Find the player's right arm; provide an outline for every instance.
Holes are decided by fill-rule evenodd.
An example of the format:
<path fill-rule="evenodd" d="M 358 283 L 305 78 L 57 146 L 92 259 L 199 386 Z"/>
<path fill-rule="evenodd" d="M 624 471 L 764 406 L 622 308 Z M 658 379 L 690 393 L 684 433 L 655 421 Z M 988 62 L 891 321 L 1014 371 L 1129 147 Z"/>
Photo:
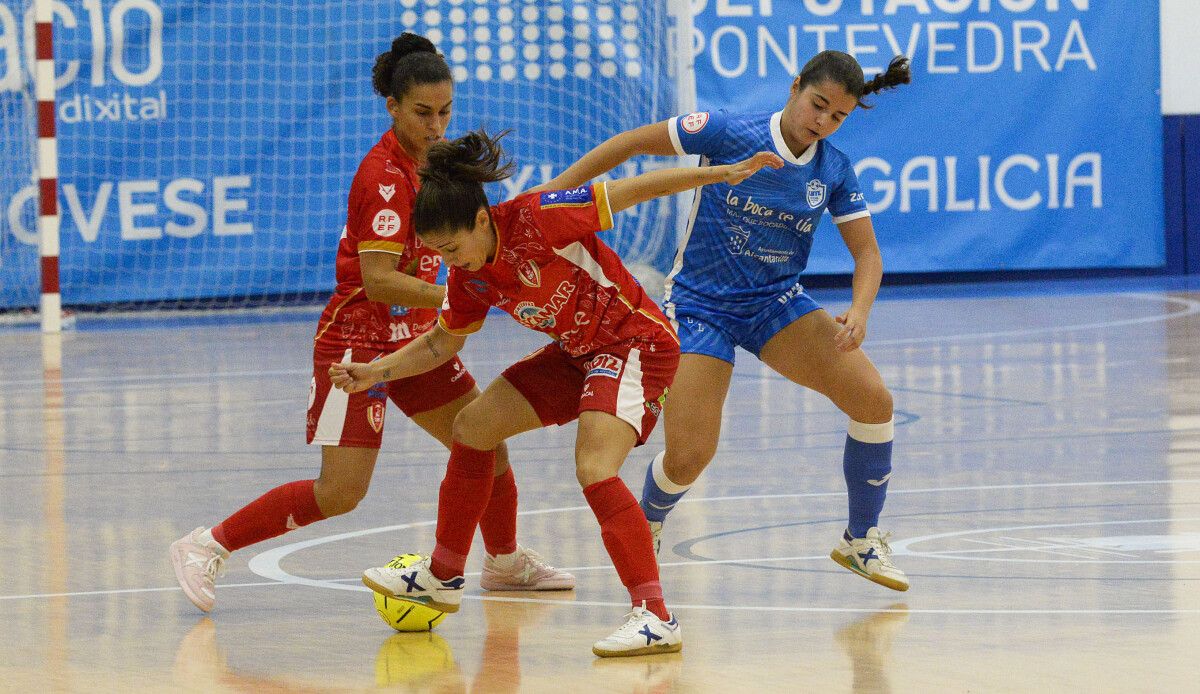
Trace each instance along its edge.
<path fill-rule="evenodd" d="M 439 308 L 445 299 L 445 287 L 430 283 L 408 274 L 398 267 L 399 256 L 393 253 L 360 251 L 359 260 L 365 293 L 369 300 L 386 304 L 404 306 L 412 308 Z"/>
<path fill-rule="evenodd" d="M 575 188 L 612 169 L 634 156 L 642 155 L 671 156 L 677 154 L 668 129 L 669 121 L 662 121 L 636 128 L 617 134 L 591 150 L 558 176 L 528 191 L 535 192 Z"/>
<path fill-rule="evenodd" d="M 682 192 L 708 184 L 723 182 L 732 186 L 740 183 L 764 167 L 778 169 L 784 167 L 784 161 L 777 154 L 769 152 L 758 152 L 749 158 L 728 165 L 664 169 L 645 173 L 632 177 L 610 181 L 606 184 L 609 208 L 615 213 L 639 203 L 663 196 Z"/>
<path fill-rule="evenodd" d="M 445 363 L 460 352 L 466 341 L 466 335 L 453 335 L 438 325 L 430 331 L 412 341 L 399 350 L 368 364 L 360 363 L 335 363 L 330 365 L 329 374 L 334 386 L 348 393 L 363 391 L 380 382 L 415 376 L 429 371 Z"/>

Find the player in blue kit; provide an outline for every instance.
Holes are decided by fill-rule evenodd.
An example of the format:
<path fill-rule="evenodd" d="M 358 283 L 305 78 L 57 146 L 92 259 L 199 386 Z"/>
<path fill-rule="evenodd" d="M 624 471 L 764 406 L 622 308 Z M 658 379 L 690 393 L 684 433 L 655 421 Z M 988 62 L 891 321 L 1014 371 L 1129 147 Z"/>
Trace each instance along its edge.
<path fill-rule="evenodd" d="M 776 113 L 696 112 L 631 130 L 608 139 L 540 189 L 574 188 L 636 155 L 699 154 L 701 167 L 736 162 L 760 150 L 775 151 L 788 163 L 780 170 L 761 171 L 738 185 L 712 184 L 699 193 L 667 283 L 664 306 L 680 335 L 682 356 L 665 414 L 666 450 L 654 458 L 647 472 L 641 503 L 658 545 L 664 519 L 716 454 L 724 401 L 731 382 L 735 345 L 744 348 L 787 379 L 824 394 L 850 418 L 843 461 L 849 499 L 849 521 L 841 541 L 830 555 L 840 565 L 886 587 L 902 591 L 910 587 L 906 575 L 892 563 L 886 534 L 877 527 L 891 473 L 894 402 L 879 373 L 860 347 L 866 336 L 868 317 L 882 278 L 882 262 L 869 213 L 849 157 L 826 141 L 858 106 L 867 108 L 861 97 L 910 81 L 909 59 L 897 55 L 884 72 L 867 82 L 857 61 L 845 52 L 825 51 L 812 58 L 793 81 L 787 103 Z M 814 232 L 827 209 L 854 259 L 852 305 L 840 316 L 832 317 L 807 294 L 797 277 L 806 267 Z"/>

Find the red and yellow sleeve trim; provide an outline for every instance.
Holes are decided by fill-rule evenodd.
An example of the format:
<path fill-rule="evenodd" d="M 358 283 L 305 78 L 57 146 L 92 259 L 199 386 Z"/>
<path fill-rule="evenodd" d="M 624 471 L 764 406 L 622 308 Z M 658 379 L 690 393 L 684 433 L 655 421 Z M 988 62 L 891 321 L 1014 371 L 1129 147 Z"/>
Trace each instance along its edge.
<path fill-rule="evenodd" d="M 600 231 L 610 230 L 614 225 L 613 214 L 609 202 L 607 194 L 607 182 L 601 182 L 592 186 L 600 223 Z"/>
<path fill-rule="evenodd" d="M 445 331 L 453 335 L 460 336 L 470 335 L 478 331 L 482 327 L 484 320 L 480 320 L 470 324 L 463 328 L 457 329 L 449 327 L 446 323 L 443 317 L 439 314 L 438 322 L 440 327 Z"/>
<path fill-rule="evenodd" d="M 402 254 L 405 248 L 403 243 L 389 241 L 375 240 L 363 241 L 357 245 L 358 252 L 372 252 L 372 251 L 393 253 L 394 254 Z"/>

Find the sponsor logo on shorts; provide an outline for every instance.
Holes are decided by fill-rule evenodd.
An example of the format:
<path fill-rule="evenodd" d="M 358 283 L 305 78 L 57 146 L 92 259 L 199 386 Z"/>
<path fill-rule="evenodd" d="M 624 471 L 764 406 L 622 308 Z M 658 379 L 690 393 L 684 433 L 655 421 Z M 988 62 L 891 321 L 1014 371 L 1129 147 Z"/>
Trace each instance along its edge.
<path fill-rule="evenodd" d="M 468 372 L 461 363 L 454 363 L 453 368 L 455 372 L 454 376 L 452 376 L 450 380 L 452 383 L 457 381 L 468 374 Z"/>
<path fill-rule="evenodd" d="M 396 211 L 386 208 L 379 211 L 375 216 L 372 223 L 373 230 L 377 235 L 385 238 L 393 236 L 399 232 L 401 227 L 401 220 L 400 216 Z"/>
<path fill-rule="evenodd" d="M 709 120 L 710 116 L 709 112 L 695 112 L 682 117 L 680 120 L 680 124 L 683 130 L 690 134 L 694 134 L 703 129 Z"/>
<path fill-rule="evenodd" d="M 311 410 L 315 404 L 317 388 L 317 380 L 315 376 L 313 376 L 310 383 L 310 386 L 308 402 L 308 409 Z"/>
<path fill-rule="evenodd" d="M 373 430 L 378 434 L 382 431 L 384 419 L 385 403 L 379 399 L 370 403 L 366 410 L 367 419 Z"/>
<path fill-rule="evenodd" d="M 644 402 L 646 407 L 655 418 L 659 417 L 665 404 L 667 393 L 666 389 L 656 400 Z"/>
<path fill-rule="evenodd" d="M 585 376 L 585 380 L 597 376 L 613 378 L 617 378 L 623 365 L 623 361 L 615 356 L 607 354 L 601 354 L 589 361 L 586 366 L 588 370 Z"/>

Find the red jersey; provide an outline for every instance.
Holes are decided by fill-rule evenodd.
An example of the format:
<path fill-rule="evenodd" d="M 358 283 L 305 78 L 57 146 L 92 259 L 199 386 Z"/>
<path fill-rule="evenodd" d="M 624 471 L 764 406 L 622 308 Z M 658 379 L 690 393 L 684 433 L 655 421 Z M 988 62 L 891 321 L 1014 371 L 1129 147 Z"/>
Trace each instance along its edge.
<path fill-rule="evenodd" d="M 411 213 L 419 183 L 417 164 L 401 147 L 390 129 L 363 159 L 353 180 L 349 194 L 347 223 L 338 246 L 336 262 L 337 287 L 320 319 L 315 340 L 322 347 L 359 347 L 391 352 L 432 328 L 437 316 L 437 309 L 394 306 L 367 300 L 358 256 L 364 252 L 383 252 L 398 256 L 398 269 L 425 281 L 435 283 L 441 261 L 439 254 L 421 244 L 412 230 Z"/>
<path fill-rule="evenodd" d="M 497 248 L 493 260 L 474 273 L 455 266 L 450 269 L 446 297 L 439 320 L 444 330 L 461 336 L 479 330 L 491 305 L 504 310 L 525 326 L 552 336 L 570 356 L 580 357 L 606 347 L 631 341 L 642 350 L 652 351 L 668 345 L 677 350 L 678 339 L 668 320 L 626 269 L 615 252 L 595 236 L 595 232 L 611 228 L 613 223 L 604 183 L 569 190 L 527 194 L 491 208 L 492 220 L 497 230 Z"/>

